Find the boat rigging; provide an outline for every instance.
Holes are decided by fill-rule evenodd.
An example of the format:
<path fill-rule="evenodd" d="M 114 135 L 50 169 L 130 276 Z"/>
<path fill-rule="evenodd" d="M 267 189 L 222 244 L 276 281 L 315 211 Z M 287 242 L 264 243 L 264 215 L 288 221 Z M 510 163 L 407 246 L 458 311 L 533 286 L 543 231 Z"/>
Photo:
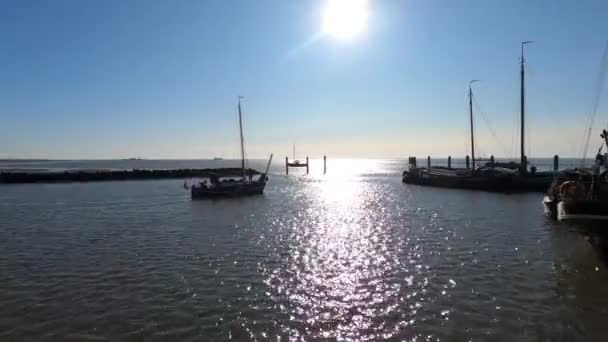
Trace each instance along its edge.
<path fill-rule="evenodd" d="M 524 46 L 528 44 L 533 43 L 532 41 L 525 41 L 521 43 L 521 58 L 520 62 L 521 66 L 521 70 L 520 75 L 521 75 L 520 96 L 521 133 L 520 139 L 521 143 L 521 153 L 520 157 L 521 169 L 520 169 L 522 174 L 527 173 L 527 162 L 525 152 L 525 67 Z"/>
<path fill-rule="evenodd" d="M 471 80 L 469 83 L 469 101 L 470 123 L 470 128 L 471 144 L 471 148 L 472 166 L 474 170 L 475 168 L 475 156 L 474 135 L 474 130 L 473 109 L 473 100 L 472 83 L 480 81 L 478 80 Z"/>

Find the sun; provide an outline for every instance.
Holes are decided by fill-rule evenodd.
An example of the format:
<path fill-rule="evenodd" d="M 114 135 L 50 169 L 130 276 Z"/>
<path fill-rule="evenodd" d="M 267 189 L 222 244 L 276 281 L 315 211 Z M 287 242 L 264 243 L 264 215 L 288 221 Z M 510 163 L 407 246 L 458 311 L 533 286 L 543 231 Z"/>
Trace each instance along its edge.
<path fill-rule="evenodd" d="M 368 13 L 368 0 L 328 0 L 323 15 L 323 32 L 337 39 L 350 39 L 364 31 L 367 25 Z"/>

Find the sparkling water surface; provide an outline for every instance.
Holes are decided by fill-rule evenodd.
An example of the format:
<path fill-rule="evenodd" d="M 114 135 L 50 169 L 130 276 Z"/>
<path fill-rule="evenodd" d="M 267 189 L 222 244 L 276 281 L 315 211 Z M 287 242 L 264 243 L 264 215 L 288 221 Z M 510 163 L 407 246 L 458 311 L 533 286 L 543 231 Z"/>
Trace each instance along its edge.
<path fill-rule="evenodd" d="M 274 163 L 265 195 L 239 199 L 192 201 L 182 186 L 184 180 L 163 180 L 87 183 L 0 185 L 0 340 L 125 340 L 129 341 L 318 340 L 516 341 L 557 340 L 601 341 L 608 332 L 608 269 L 599 238 L 578 227 L 555 223 L 543 217 L 542 194 L 498 194 L 402 185 L 400 176 L 405 160 L 360 160 L 329 160 L 328 174 L 323 176 L 321 160 L 312 160 L 311 175 L 303 175 L 301 169 L 285 177 L 282 164 Z M 64 169 L 209 167 L 230 166 L 235 161 L 137 161 L 39 162 L 13 168 Z M 262 169 L 265 161 L 252 161 L 252 166 Z"/>

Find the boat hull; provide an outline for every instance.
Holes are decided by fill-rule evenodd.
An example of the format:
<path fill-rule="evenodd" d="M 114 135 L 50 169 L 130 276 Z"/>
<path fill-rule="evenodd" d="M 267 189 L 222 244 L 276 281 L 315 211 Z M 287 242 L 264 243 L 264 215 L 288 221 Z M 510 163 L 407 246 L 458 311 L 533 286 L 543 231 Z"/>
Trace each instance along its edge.
<path fill-rule="evenodd" d="M 545 208 L 545 214 L 554 220 L 557 220 L 557 204 L 558 202 L 552 196 L 546 195 L 543 200 L 544 210 Z"/>
<path fill-rule="evenodd" d="M 585 200 L 587 201 L 579 201 L 573 202 L 559 201 L 556 206 L 556 217 L 558 221 L 579 222 L 600 221 L 608 223 L 608 203 L 603 201 Z"/>
<path fill-rule="evenodd" d="M 550 187 L 555 173 L 530 174 L 523 176 L 519 174 L 491 170 L 480 171 L 478 170 L 474 171 L 463 169 L 431 168 L 431 171 L 425 168 L 418 168 L 404 171 L 402 179 L 404 183 L 439 187 L 478 190 L 494 192 L 545 192 Z"/>
<path fill-rule="evenodd" d="M 515 175 L 513 178 L 513 182 L 512 186 L 514 190 L 520 191 L 541 192 L 546 192 L 550 187 L 555 176 L 555 173 L 551 172 L 539 174 Z"/>
<path fill-rule="evenodd" d="M 226 198 L 235 197 L 243 197 L 263 194 L 266 185 L 266 181 L 258 181 L 258 182 L 235 184 L 231 186 L 226 186 L 224 187 L 220 186 L 216 187 L 192 186 L 191 191 L 191 197 L 193 200 L 198 199 Z"/>
<path fill-rule="evenodd" d="M 430 172 L 415 170 L 417 171 L 405 171 L 403 175 L 403 183 L 448 188 L 463 189 L 478 190 L 494 192 L 507 192 L 511 190 L 513 184 L 511 175 L 492 175 L 474 174 L 470 172 L 461 172 L 455 171 L 451 173 L 447 172 L 440 174 Z"/>

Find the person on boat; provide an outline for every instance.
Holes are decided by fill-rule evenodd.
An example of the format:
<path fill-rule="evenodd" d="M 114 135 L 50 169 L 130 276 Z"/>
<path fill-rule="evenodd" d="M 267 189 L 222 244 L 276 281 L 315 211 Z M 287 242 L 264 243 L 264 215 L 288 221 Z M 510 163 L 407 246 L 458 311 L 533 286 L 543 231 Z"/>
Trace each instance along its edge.
<path fill-rule="evenodd" d="M 602 166 L 603 165 L 605 164 L 604 159 L 604 157 L 601 152 L 602 152 L 603 145 L 598 151 L 598 152 L 596 155 L 594 163 L 593 168 L 592 167 L 594 173 L 599 173 Z"/>

